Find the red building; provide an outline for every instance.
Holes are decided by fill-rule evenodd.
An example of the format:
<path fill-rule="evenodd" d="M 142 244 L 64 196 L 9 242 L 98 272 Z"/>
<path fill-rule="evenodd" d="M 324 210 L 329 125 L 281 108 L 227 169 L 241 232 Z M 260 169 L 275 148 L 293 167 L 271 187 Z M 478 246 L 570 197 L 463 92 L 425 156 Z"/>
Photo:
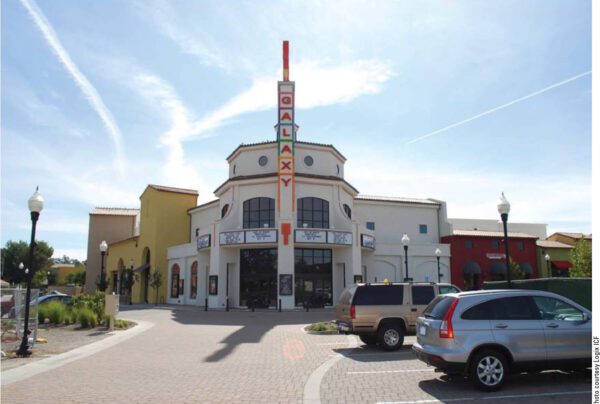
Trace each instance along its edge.
<path fill-rule="evenodd" d="M 484 281 L 501 280 L 506 279 L 506 268 L 504 240 L 503 232 L 493 231 L 465 230 L 454 230 L 452 236 L 445 236 L 441 238 L 442 242 L 450 244 L 451 254 L 451 282 L 463 290 L 481 289 Z M 538 278 L 536 243 L 538 237 L 522 233 L 509 232 L 509 255 L 515 263 L 519 264 L 526 278 Z"/>

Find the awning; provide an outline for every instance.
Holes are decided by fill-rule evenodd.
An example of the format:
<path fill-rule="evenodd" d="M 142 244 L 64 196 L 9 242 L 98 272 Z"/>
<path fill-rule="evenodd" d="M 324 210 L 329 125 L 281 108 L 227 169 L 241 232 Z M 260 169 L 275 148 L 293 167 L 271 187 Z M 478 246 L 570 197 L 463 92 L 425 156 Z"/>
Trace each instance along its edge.
<path fill-rule="evenodd" d="M 528 262 L 523 262 L 519 264 L 520 269 L 524 274 L 529 275 L 533 275 L 533 269 L 531 266 Z"/>
<path fill-rule="evenodd" d="M 481 270 L 480 266 L 476 263 L 472 261 L 469 261 L 471 262 L 466 263 L 464 267 L 463 273 L 467 275 L 480 274 L 481 274 Z"/>
<path fill-rule="evenodd" d="M 572 268 L 572 263 L 568 261 L 556 261 L 552 260 L 551 263 L 554 268 L 561 269 L 569 269 L 571 266 Z"/>
<path fill-rule="evenodd" d="M 134 268 L 134 272 L 140 272 L 144 271 L 150 267 L 150 264 L 146 263 L 135 269 Z"/>
<path fill-rule="evenodd" d="M 506 276 L 507 271 L 506 270 L 506 265 L 505 263 L 495 262 L 491 264 L 491 270 L 492 274 Z"/>

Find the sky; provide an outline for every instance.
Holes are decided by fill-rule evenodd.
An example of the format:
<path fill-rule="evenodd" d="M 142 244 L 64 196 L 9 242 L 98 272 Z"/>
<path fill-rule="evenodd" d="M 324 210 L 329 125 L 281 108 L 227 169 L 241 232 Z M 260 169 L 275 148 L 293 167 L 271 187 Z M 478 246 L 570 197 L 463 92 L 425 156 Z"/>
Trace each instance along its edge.
<path fill-rule="evenodd" d="M 347 157 L 345 178 L 363 194 L 431 198 L 447 201 L 449 217 L 497 219 L 496 202 L 503 191 L 511 204 L 510 221 L 548 224 L 548 235 L 556 231 L 591 232 L 591 1 L 538 0 L 520 1 L 235 1 L 221 2 L 134 0 L 73 1 L 67 0 L 2 0 L 1 179 L 1 242 L 29 239 L 31 226 L 26 202 L 38 185 L 46 203 L 38 224 L 37 238 L 48 241 L 58 255 L 86 259 L 89 212 L 96 206 L 139 208 L 139 197 L 148 183 L 198 189 L 200 203 L 214 199 L 213 190 L 228 177 L 225 157 L 241 143 L 275 140 L 276 82 L 281 78 L 281 41 L 290 40 L 290 79 L 296 82 L 296 121 L 300 126 L 298 140 L 332 144 Z"/>

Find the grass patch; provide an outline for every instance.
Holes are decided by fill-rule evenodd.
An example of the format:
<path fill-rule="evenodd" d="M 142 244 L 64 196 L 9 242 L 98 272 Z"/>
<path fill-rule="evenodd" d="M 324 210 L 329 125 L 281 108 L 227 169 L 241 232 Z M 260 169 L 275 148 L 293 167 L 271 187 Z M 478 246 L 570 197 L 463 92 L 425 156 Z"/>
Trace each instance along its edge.
<path fill-rule="evenodd" d="M 120 319 L 116 319 L 114 325 L 115 328 L 118 329 L 127 329 L 135 325 L 135 323 L 131 321 Z"/>
<path fill-rule="evenodd" d="M 319 332 L 328 331 L 337 331 L 337 329 L 333 323 L 329 322 L 317 322 L 319 323 L 314 323 L 308 326 L 308 330 L 311 331 Z"/>

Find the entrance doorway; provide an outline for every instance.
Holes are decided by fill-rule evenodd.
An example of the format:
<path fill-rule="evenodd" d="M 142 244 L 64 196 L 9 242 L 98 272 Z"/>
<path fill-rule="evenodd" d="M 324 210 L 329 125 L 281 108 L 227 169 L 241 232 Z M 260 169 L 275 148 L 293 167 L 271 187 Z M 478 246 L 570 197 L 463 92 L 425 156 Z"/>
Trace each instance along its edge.
<path fill-rule="evenodd" d="M 240 306 L 263 308 L 273 307 L 277 307 L 277 249 L 242 249 L 240 252 Z"/>
<path fill-rule="evenodd" d="M 332 249 L 295 249 L 295 302 L 296 306 L 303 306 L 307 304 L 311 307 L 322 307 L 333 304 L 332 283 Z"/>

